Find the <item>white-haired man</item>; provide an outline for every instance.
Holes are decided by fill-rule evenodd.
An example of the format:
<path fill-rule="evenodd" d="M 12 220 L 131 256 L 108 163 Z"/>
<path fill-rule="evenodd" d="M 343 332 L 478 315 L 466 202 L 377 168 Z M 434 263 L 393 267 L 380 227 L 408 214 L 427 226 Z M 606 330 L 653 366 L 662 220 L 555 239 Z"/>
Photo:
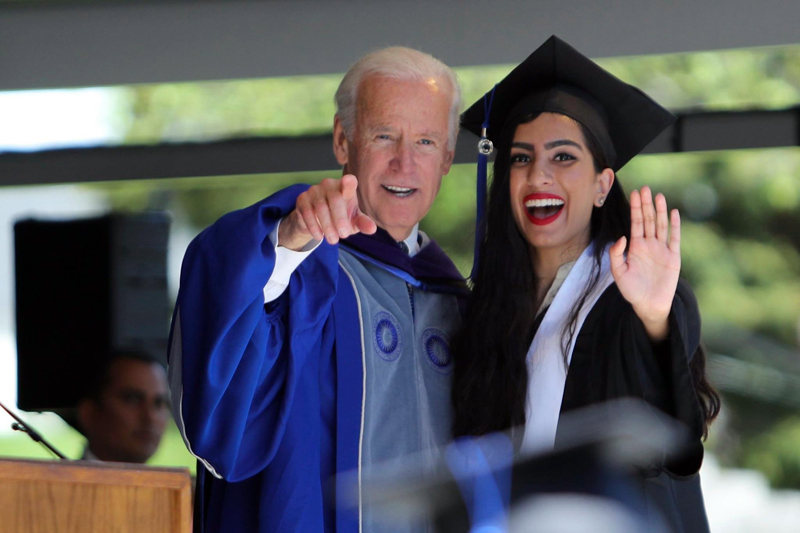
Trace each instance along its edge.
<path fill-rule="evenodd" d="M 466 293 L 463 279 L 441 249 L 417 228 L 429 210 L 453 161 L 461 94 L 453 71 L 432 57 L 406 48 L 389 48 L 364 56 L 345 76 L 337 92 L 333 149 L 344 175 L 313 186 L 292 186 L 246 209 L 226 215 L 194 239 L 185 256 L 172 331 L 170 368 L 175 415 L 189 449 L 200 461 L 195 527 L 207 531 L 374 531 L 381 526 L 368 508 L 349 513 L 334 507 L 328 485 L 334 473 L 353 470 L 365 475 L 373 465 L 390 463 L 448 442 L 450 431 L 450 357 L 447 340 L 460 322 L 458 299 Z M 407 523 L 398 530 L 413 531 L 416 525 Z M 418 467 L 420 474 L 429 466 L 423 458 Z"/>

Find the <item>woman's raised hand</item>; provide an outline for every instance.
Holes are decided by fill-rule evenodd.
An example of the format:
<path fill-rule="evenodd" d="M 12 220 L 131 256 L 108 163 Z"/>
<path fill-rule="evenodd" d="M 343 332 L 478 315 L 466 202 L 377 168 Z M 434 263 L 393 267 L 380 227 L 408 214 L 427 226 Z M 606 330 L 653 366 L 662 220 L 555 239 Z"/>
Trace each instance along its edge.
<path fill-rule="evenodd" d="M 668 332 L 668 317 L 676 290 L 681 266 L 680 247 L 680 217 L 676 208 L 668 215 L 666 199 L 662 193 L 657 194 L 654 202 L 650 187 L 643 187 L 641 191 L 633 190 L 630 197 L 631 215 L 631 243 L 625 256 L 626 238 L 622 237 L 609 250 L 612 274 L 622 295 L 632 306 L 644 324 L 651 339 L 655 341 L 664 339 Z"/>

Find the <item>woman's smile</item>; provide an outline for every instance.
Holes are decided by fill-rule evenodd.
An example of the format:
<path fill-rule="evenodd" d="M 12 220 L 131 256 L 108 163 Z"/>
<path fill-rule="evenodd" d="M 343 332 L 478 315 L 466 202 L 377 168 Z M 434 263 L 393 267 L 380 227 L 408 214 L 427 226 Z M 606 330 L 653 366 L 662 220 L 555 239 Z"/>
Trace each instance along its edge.
<path fill-rule="evenodd" d="M 546 225 L 551 223 L 556 220 L 561 213 L 565 204 L 564 199 L 556 195 L 545 193 L 535 193 L 527 196 L 523 200 L 527 215 L 530 221 L 536 225 Z"/>

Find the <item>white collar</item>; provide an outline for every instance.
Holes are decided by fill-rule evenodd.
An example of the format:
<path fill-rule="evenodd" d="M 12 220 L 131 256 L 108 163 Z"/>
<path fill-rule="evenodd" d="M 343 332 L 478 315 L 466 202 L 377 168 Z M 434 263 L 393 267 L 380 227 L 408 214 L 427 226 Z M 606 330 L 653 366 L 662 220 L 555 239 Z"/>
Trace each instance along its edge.
<path fill-rule="evenodd" d="M 550 306 L 559 290 L 577 261 L 576 260 L 564 264 L 559 267 L 557 274 L 536 314 L 537 316 L 542 313 L 543 310 Z"/>
<path fill-rule="evenodd" d="M 564 330 L 569 320 L 572 309 L 591 277 L 594 264 L 592 253 L 594 244 L 590 244 L 571 268 L 554 297 L 533 339 L 527 355 L 529 378 L 526 408 L 526 425 L 521 448 L 523 453 L 533 453 L 552 450 L 554 446 L 567 374 L 567 370 L 578 334 L 588 314 L 607 287 L 614 281 L 610 269 L 608 250 L 603 250 L 600 274 L 597 283 L 584 301 L 576 318 L 575 333 L 571 337 L 565 365 L 562 341 Z"/>
<path fill-rule="evenodd" d="M 409 251 L 408 253 L 411 258 L 420 251 L 421 247 L 418 238 L 420 233 L 418 228 L 419 224 L 416 224 L 412 229 L 410 235 L 403 241 L 407 246 Z"/>

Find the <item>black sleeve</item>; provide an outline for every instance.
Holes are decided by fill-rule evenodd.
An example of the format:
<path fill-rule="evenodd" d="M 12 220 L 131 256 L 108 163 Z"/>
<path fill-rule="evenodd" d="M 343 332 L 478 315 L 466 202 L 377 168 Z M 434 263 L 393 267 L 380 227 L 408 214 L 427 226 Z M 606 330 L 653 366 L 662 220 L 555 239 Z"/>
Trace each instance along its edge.
<path fill-rule="evenodd" d="M 625 397 L 639 398 L 686 425 L 691 437 L 688 454 L 680 457 L 666 457 L 663 467 L 679 475 L 687 475 L 697 471 L 702 461 L 702 449 L 703 413 L 694 386 L 689 364 L 700 344 L 700 318 L 696 300 L 688 284 L 681 280 L 678 286 L 669 318 L 669 337 L 662 342 L 653 344 L 648 337 L 643 324 L 614 283 L 606 290 L 588 316 L 577 337 L 562 404 L 562 412 L 592 404 Z"/>

